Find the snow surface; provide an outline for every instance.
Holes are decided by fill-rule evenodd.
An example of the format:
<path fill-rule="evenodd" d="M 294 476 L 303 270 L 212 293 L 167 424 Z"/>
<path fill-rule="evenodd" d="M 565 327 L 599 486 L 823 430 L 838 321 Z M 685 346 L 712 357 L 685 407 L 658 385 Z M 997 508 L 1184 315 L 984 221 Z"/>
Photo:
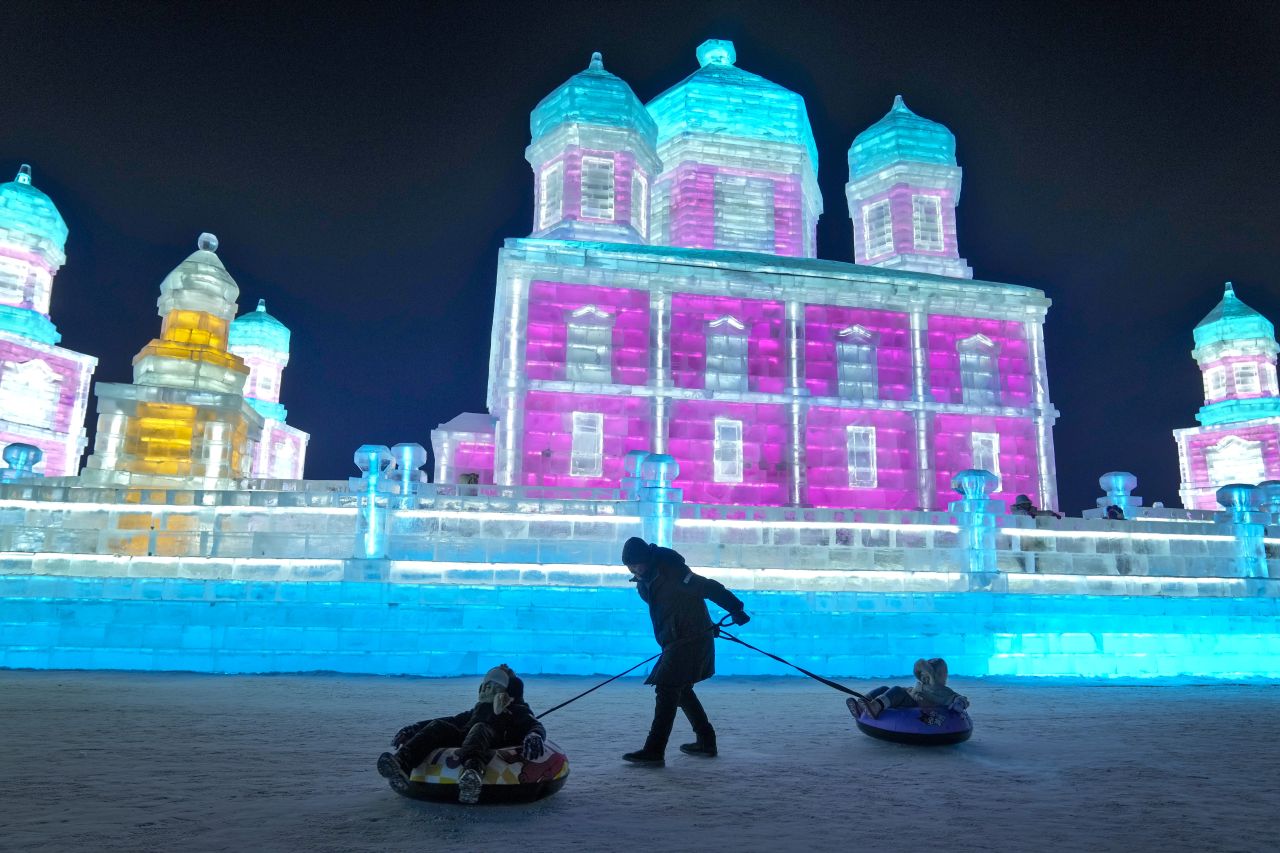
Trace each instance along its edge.
<path fill-rule="evenodd" d="M 720 734 L 722 757 L 712 760 L 683 756 L 674 748 L 688 736 L 681 717 L 664 769 L 625 766 L 618 755 L 641 745 L 652 705 L 652 690 L 631 679 L 614 683 L 545 719 L 551 736 L 570 754 L 572 774 L 561 793 L 530 806 L 472 807 L 415 802 L 395 795 L 375 772 L 374 761 L 392 733 L 406 722 L 463 709 L 473 700 L 477 680 L 314 675 L 235 677 L 184 674 L 0 671 L 0 850 L 556 851 L 758 851 L 823 850 L 937 851 L 1275 851 L 1280 843 L 1273 817 L 1280 806 L 1280 684 L 1117 684 L 954 679 L 973 702 L 975 738 L 957 747 L 926 749 L 878 742 L 856 732 L 841 695 L 808 679 L 715 678 L 698 689 Z M 533 677 L 527 691 L 537 711 L 590 687 L 594 678 Z"/>

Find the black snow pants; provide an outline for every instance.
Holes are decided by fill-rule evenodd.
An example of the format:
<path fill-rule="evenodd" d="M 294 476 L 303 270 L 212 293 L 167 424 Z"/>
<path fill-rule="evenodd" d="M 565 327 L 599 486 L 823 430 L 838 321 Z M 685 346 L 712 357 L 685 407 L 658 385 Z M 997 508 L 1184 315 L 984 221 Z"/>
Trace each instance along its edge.
<path fill-rule="evenodd" d="M 709 721 L 706 713 L 694 691 L 692 683 L 678 686 L 668 686 L 660 685 L 656 687 L 655 712 L 649 735 L 644 750 L 662 753 L 665 749 L 674 725 L 677 708 L 683 711 L 699 740 L 704 740 L 715 736 L 715 732 Z"/>
<path fill-rule="evenodd" d="M 433 720 L 404 744 L 400 749 L 405 766 L 413 768 L 425 761 L 434 750 L 442 748 L 460 748 L 459 756 L 464 766 L 482 770 L 493 757 L 496 737 L 493 728 L 488 723 L 478 722 L 465 729 L 444 720 Z"/>

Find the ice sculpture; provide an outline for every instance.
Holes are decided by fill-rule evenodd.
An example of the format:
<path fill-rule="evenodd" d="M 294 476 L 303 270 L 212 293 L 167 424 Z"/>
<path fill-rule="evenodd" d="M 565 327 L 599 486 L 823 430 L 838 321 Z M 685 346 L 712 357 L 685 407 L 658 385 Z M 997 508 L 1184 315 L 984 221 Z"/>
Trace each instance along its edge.
<path fill-rule="evenodd" d="M 54 278 L 64 263 L 68 228 L 51 199 L 32 184 L 31 167 L 23 164 L 14 180 L 0 185 L 0 446 L 17 443 L 35 445 L 44 453 L 35 470 L 49 476 L 75 475 L 88 439 L 84 428 L 91 379 L 98 359 L 57 346 L 61 337 L 48 314 Z"/>
<path fill-rule="evenodd" d="M 818 156 L 803 97 L 736 65 L 737 57 L 732 41 L 707 40 L 695 51 L 701 68 L 648 103 L 647 108 L 657 125 L 657 152 L 663 168 L 653 188 L 653 243 L 693 248 L 738 250 L 801 257 L 816 257 L 816 225 L 824 207 L 817 183 Z"/>
<path fill-rule="evenodd" d="M 266 311 L 265 300 L 260 299 L 256 309 L 237 318 L 231 323 L 229 335 L 229 351 L 242 359 L 250 371 L 244 392 L 249 404 L 264 418 L 261 437 L 255 449 L 251 472 L 252 477 L 275 479 L 302 479 L 309 434 L 287 424 L 287 410 L 280 402 L 283 370 L 290 358 L 290 330 Z"/>
<path fill-rule="evenodd" d="M 846 192 L 853 229 L 855 258 L 858 263 L 971 279 L 972 271 L 958 253 L 955 210 L 960 196 L 962 170 L 957 166 L 954 136 L 942 125 L 912 113 L 899 94 L 888 114 L 856 137 L 848 152 L 849 176 Z"/>
<path fill-rule="evenodd" d="M 161 282 L 158 312 L 163 319 L 161 336 L 144 347 L 134 359 L 134 384 L 97 384 L 99 416 L 94 450 L 81 477 L 86 483 L 108 485 L 145 485 L 199 488 L 232 488 L 250 474 L 255 443 L 260 439 L 264 419 L 245 398 L 245 385 L 251 371 L 242 359 L 228 351 L 228 333 L 239 290 L 216 253 L 219 241 L 207 232 L 198 239 L 198 248 Z"/>
<path fill-rule="evenodd" d="M 1057 413 L 1048 399 L 1043 343 L 1044 293 L 1028 287 L 972 281 L 954 246 L 954 205 L 960 178 L 950 132 L 899 105 L 853 144 L 852 205 L 888 193 L 910 218 L 923 196 L 921 249 L 901 243 L 899 258 L 872 266 L 816 260 L 812 233 L 822 206 L 816 183 L 817 155 L 802 96 L 737 67 L 733 44 L 711 39 L 696 50 L 701 68 L 648 103 L 649 124 L 628 87 L 595 60 L 537 105 L 530 123 L 538 216 L 533 239 L 510 240 L 500 252 L 486 415 L 466 414 L 434 431 L 437 482 L 555 487 L 619 488 L 629 452 L 670 454 L 686 501 L 699 503 L 942 510 L 952 500 L 951 478 L 964 469 L 985 468 L 997 478 L 992 500 L 1011 501 L 1022 492 L 1046 508 L 1057 505 L 1051 429 Z M 628 227 L 625 172 L 634 164 L 652 180 L 651 228 Z M 614 223 L 584 221 L 581 206 L 588 195 L 614 210 Z M 912 237 L 910 222 L 892 208 L 891 231 Z M 613 163 L 580 168 L 579 155 Z"/>
<path fill-rule="evenodd" d="M 1173 430 L 1179 453 L 1181 477 L 1180 496 L 1185 508 L 1216 509 L 1218 487 L 1236 483 L 1253 485 L 1280 477 L 1280 390 L 1277 386 L 1276 360 L 1279 351 L 1272 323 L 1237 297 L 1231 282 L 1227 282 L 1221 302 L 1195 327 L 1193 356 L 1201 370 L 1205 403 L 1195 417 L 1202 426 Z"/>

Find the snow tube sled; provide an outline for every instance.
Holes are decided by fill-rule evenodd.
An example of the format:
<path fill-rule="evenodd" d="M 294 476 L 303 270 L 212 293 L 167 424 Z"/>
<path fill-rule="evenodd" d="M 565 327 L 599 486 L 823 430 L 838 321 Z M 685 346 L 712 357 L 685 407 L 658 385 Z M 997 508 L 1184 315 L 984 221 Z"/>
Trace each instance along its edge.
<path fill-rule="evenodd" d="M 857 726 L 863 733 L 878 739 L 914 745 L 947 745 L 960 743 L 969 739 L 972 733 L 972 722 L 967 712 L 941 708 L 886 708 L 876 719 L 865 713 L 859 715 L 851 701 L 849 707 L 855 718 Z"/>
<path fill-rule="evenodd" d="M 565 784 L 570 771 L 566 754 L 552 742 L 545 740 L 543 755 L 535 762 L 525 761 L 518 747 L 499 748 L 485 769 L 479 801 L 483 804 L 534 801 L 555 793 Z M 392 787 L 399 793 L 410 798 L 444 802 L 458 802 L 458 778 L 464 770 L 456 748 L 444 748 L 432 752 L 425 761 L 413 770 L 407 785 L 396 780 Z"/>

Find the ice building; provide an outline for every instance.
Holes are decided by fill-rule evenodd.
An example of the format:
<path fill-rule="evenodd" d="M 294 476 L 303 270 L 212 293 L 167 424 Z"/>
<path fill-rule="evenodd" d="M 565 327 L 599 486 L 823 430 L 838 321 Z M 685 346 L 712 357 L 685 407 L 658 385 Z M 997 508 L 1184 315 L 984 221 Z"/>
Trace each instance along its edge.
<path fill-rule="evenodd" d="M 231 323 L 229 335 L 229 351 L 242 359 L 250 372 L 244 390 L 249 404 L 264 418 L 261 437 L 254 451 L 251 473 L 254 478 L 279 479 L 302 479 L 309 434 L 287 424 L 287 410 L 281 402 L 282 373 L 290 358 L 290 330 L 266 311 L 265 300 L 260 299 L 255 310 L 240 316 Z"/>
<path fill-rule="evenodd" d="M 22 165 L 14 180 L 0 185 L 0 446 L 18 443 L 39 447 L 44 457 L 34 470 L 50 476 L 76 475 L 87 441 L 84 427 L 91 380 L 98 359 L 58 346 L 61 336 L 48 314 L 55 275 L 64 264 L 68 227 L 51 199 L 33 185 L 30 166 Z"/>
<path fill-rule="evenodd" d="M 1216 489 L 1226 484 L 1238 483 L 1254 485 L 1267 480 L 1280 480 L 1280 390 L 1277 385 L 1277 345 L 1273 323 L 1238 298 L 1229 281 L 1219 304 L 1193 329 L 1193 355 L 1201 372 L 1205 403 L 1195 417 L 1200 426 L 1173 431 L 1178 448 L 1181 478 L 1180 498 L 1187 509 L 1216 509 Z"/>
<path fill-rule="evenodd" d="M 81 477 L 85 483 L 98 485 L 233 488 L 251 473 L 255 444 L 260 440 L 264 419 L 245 397 L 245 387 L 251 371 L 243 359 L 228 350 L 229 327 L 236 310 L 239 289 L 216 253 L 219 244 L 214 234 L 200 234 L 197 249 L 162 280 L 157 306 L 162 322 L 161 336 L 147 344 L 133 359 L 134 384 L 98 383 L 98 420 L 94 448 Z"/>
<path fill-rule="evenodd" d="M 627 451 L 667 452 L 677 460 L 686 500 L 714 504 L 890 509 L 943 509 L 954 496 L 950 480 L 962 469 L 984 468 L 998 475 L 997 499 L 1028 493 L 1042 506 L 1057 505 L 1052 430 L 1057 414 L 1047 394 L 1043 323 L 1050 301 L 1036 288 L 974 280 L 958 249 L 954 217 L 962 179 L 949 130 L 910 111 L 899 96 L 885 117 L 857 136 L 849 151 L 848 203 L 856 243 L 854 264 L 816 259 L 815 228 L 823 207 L 817 184 L 818 156 L 802 96 L 738 67 L 733 43 L 711 40 L 697 48 L 698 70 L 644 106 L 623 80 L 605 70 L 600 55 L 534 107 L 527 158 L 534 172 L 534 224 L 530 238 L 508 240 L 500 251 L 487 398 L 491 429 L 477 432 L 474 422 L 442 424 L 434 433 L 437 481 L 528 486 L 618 486 Z"/>

